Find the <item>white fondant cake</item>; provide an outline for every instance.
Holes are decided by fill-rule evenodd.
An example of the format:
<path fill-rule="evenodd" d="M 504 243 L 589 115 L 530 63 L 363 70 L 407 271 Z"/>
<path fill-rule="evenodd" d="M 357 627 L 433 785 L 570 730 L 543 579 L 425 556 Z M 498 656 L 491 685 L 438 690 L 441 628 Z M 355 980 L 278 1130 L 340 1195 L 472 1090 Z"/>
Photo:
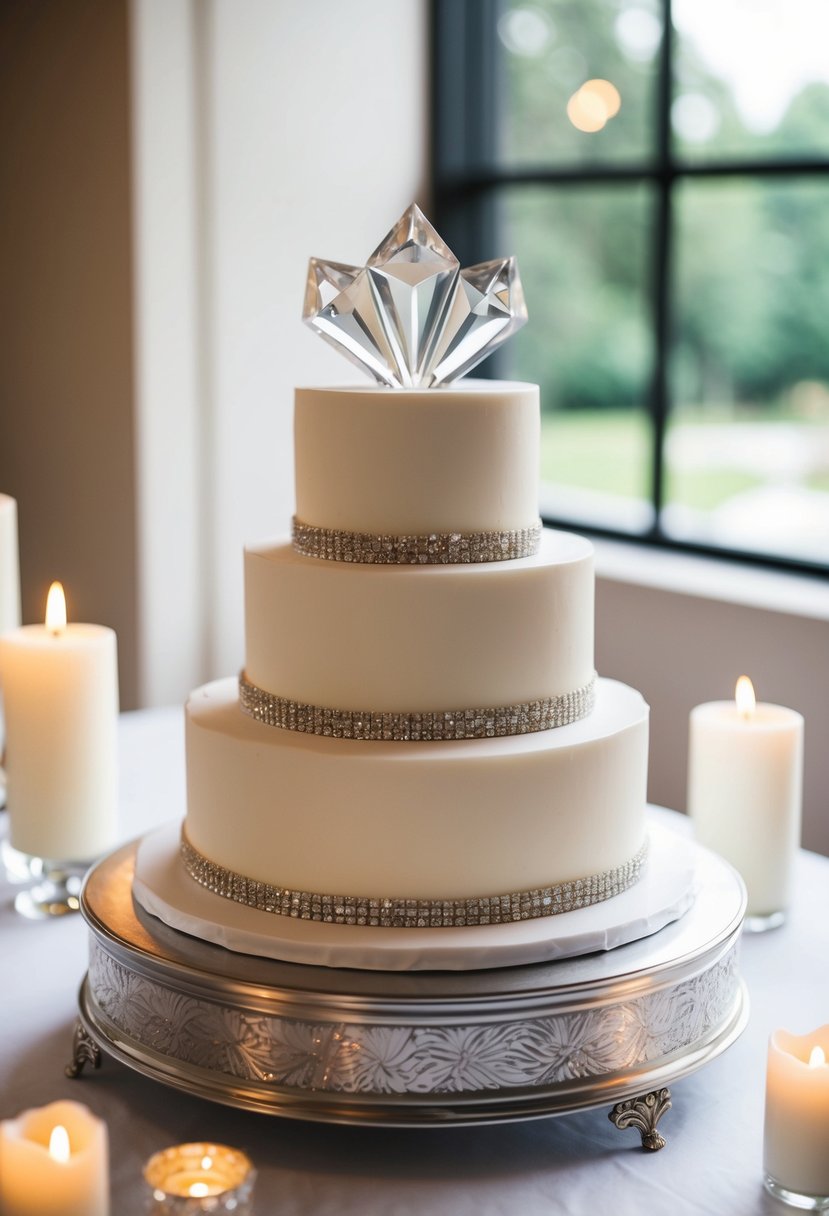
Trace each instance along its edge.
<path fill-rule="evenodd" d="M 465 381 L 441 390 L 386 390 L 378 387 L 297 389 L 295 405 L 296 516 L 309 525 L 377 534 L 418 534 L 522 529 L 533 525 L 538 519 L 539 393 L 537 386 L 519 383 Z"/>
<path fill-rule="evenodd" d="M 289 543 L 246 550 L 245 559 L 246 647 L 245 671 L 249 681 L 275 695 L 319 705 L 385 711 L 426 711 L 506 705 L 567 693 L 589 683 L 593 676 L 593 557 L 590 543 L 568 533 L 544 531 L 538 554 L 517 560 L 468 565 L 368 565 L 309 558 L 297 554 Z"/>
<path fill-rule="evenodd" d="M 188 784 L 187 836 L 195 849 L 237 873 L 297 890 L 430 899 L 463 898 L 531 889 L 612 869 L 636 855 L 644 836 L 648 708 L 639 693 L 617 682 L 601 680 L 591 716 L 562 728 L 507 737 L 426 742 L 380 742 L 322 737 L 268 726 L 239 713 L 237 681 L 228 678 L 200 688 L 190 699 L 187 720 Z"/>
<path fill-rule="evenodd" d="M 192 877 L 223 894 L 274 913 L 369 924 L 461 924 L 482 899 L 492 920 L 551 914 L 562 885 L 584 880 L 567 898 L 592 903 L 635 881 L 644 841 L 648 708 L 638 693 L 613 681 L 594 681 L 592 547 L 582 538 L 545 530 L 535 547 L 539 426 L 537 389 L 527 385 L 489 383 L 428 390 L 298 389 L 296 407 L 297 514 L 293 541 L 252 548 L 245 553 L 246 662 L 241 695 L 234 679 L 196 689 L 187 705 L 188 804 L 184 856 Z M 445 901 L 444 919 L 422 907 L 383 920 L 376 901 Z M 312 557 L 302 548 L 309 533 L 321 546 Z M 332 897 L 354 896 L 351 906 L 338 906 Z M 525 895 L 495 907 L 506 893 Z"/>

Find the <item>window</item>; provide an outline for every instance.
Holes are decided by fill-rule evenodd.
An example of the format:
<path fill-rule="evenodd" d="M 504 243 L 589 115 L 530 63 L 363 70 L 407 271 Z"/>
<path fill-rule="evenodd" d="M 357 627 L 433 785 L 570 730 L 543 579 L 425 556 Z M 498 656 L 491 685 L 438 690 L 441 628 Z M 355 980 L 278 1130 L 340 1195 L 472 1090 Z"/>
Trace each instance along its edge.
<path fill-rule="evenodd" d="M 829 6 L 818 0 L 433 0 L 435 224 L 465 265 L 510 251 L 517 254 L 531 321 L 481 372 L 536 380 L 542 388 L 542 514 L 551 522 L 826 573 L 829 562 L 829 55 Z"/>

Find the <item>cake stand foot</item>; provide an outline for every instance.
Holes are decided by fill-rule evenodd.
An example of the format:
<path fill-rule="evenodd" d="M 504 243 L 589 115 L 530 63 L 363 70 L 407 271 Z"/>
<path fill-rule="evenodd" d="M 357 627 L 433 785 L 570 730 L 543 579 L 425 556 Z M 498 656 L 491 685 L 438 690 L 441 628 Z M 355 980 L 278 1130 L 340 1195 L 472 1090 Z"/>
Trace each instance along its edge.
<path fill-rule="evenodd" d="M 82 1021 L 78 1019 L 75 1026 L 73 1041 L 73 1054 L 71 1062 L 65 1067 L 65 1073 L 68 1078 L 74 1079 L 80 1076 L 85 1065 L 89 1064 L 96 1069 L 100 1068 L 102 1060 L 101 1050 L 86 1029 Z"/>
<path fill-rule="evenodd" d="M 608 1117 L 620 1131 L 632 1126 L 640 1133 L 642 1148 L 647 1151 L 657 1151 L 665 1147 L 666 1141 L 656 1129 L 659 1121 L 672 1105 L 669 1089 L 664 1088 L 647 1093 L 643 1097 L 625 1101 L 615 1105 Z"/>

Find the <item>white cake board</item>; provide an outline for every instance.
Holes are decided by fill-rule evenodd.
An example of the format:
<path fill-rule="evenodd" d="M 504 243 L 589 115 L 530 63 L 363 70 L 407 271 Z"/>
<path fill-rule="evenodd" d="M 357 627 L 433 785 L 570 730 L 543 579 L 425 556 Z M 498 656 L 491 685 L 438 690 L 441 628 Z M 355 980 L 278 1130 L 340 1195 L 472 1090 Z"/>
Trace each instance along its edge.
<path fill-rule="evenodd" d="M 543 962 L 609 950 L 651 935 L 682 916 L 694 902 L 696 846 L 655 822 L 649 825 L 650 851 L 638 884 L 608 901 L 555 916 L 493 925 L 450 928 L 398 929 L 341 925 L 283 917 L 254 909 L 210 892 L 190 879 L 179 858 L 180 824 L 171 822 L 139 841 L 132 895 L 143 909 L 176 930 L 240 953 L 302 964 L 368 970 L 476 970 Z"/>

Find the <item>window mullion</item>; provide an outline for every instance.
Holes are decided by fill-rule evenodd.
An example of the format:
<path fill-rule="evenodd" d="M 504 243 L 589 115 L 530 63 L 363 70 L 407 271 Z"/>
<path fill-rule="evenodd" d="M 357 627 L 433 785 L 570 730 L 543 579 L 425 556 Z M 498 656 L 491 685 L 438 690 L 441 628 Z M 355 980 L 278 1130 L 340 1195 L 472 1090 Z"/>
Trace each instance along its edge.
<path fill-rule="evenodd" d="M 665 495 L 664 446 L 669 406 L 669 361 L 672 233 L 672 199 L 674 184 L 671 141 L 671 118 L 673 55 L 673 30 L 671 16 L 671 0 L 663 0 L 663 33 L 656 97 L 657 114 L 656 177 L 656 195 L 652 251 L 652 267 L 654 359 L 650 404 L 652 428 L 651 499 L 654 511 L 653 530 L 655 536 L 661 534 L 660 519 Z"/>

